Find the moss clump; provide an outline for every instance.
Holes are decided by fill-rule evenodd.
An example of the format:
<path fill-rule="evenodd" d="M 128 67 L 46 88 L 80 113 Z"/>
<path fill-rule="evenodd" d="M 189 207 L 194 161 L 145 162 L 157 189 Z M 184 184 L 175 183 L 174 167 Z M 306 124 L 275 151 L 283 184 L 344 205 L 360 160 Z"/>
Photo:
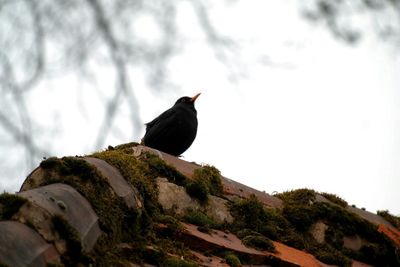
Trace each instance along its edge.
<path fill-rule="evenodd" d="M 64 218 L 58 215 L 52 216 L 52 222 L 56 231 L 57 231 L 61 238 L 65 240 L 67 248 L 66 252 L 61 256 L 62 262 L 67 266 L 74 266 L 80 263 L 84 265 L 87 265 L 91 263 L 91 259 L 83 252 L 81 243 L 77 231 L 72 227 L 69 224 Z"/>
<path fill-rule="evenodd" d="M 282 211 L 283 216 L 296 228 L 296 230 L 303 232 L 307 231 L 310 227 L 316 220 L 314 215 L 312 211 L 312 208 L 307 205 L 285 205 Z"/>
<path fill-rule="evenodd" d="M 131 142 L 129 143 L 118 145 L 114 147 L 113 148 L 113 149 L 122 150 L 127 149 L 131 149 L 131 148 L 139 145 L 139 143 L 135 142 Z"/>
<path fill-rule="evenodd" d="M 171 216 L 167 215 L 160 215 L 154 220 L 157 222 L 162 224 L 166 226 L 166 228 L 160 227 L 160 229 L 158 229 L 158 232 L 161 236 L 166 238 L 173 237 L 180 233 L 184 230 L 184 228 L 179 220 Z"/>
<path fill-rule="evenodd" d="M 115 253 L 120 257 L 131 262 L 135 262 L 141 265 L 145 263 L 157 266 L 187 266 L 189 267 L 198 265 L 191 261 L 189 253 L 183 253 L 176 248 L 184 245 L 180 243 L 178 244 L 171 240 L 162 240 L 164 243 L 159 242 L 158 244 L 147 245 L 145 244 L 138 246 L 135 244 L 129 245 L 125 251 L 119 251 Z M 117 260 L 114 259 L 109 261 L 108 265 L 102 265 L 105 266 L 126 266 L 130 264 L 116 264 Z M 177 256 L 175 257 L 168 256 L 172 254 Z M 183 260 L 184 257 L 187 260 Z"/>
<path fill-rule="evenodd" d="M 230 227 L 233 232 L 237 232 L 243 229 L 249 229 L 262 234 L 269 237 L 273 238 L 277 238 L 281 235 L 281 230 L 287 228 L 289 224 L 286 219 L 275 210 L 265 208 L 263 204 L 257 199 L 255 195 L 251 195 L 248 199 L 241 199 L 234 201 L 229 204 L 229 208 L 234 220 Z"/>
<path fill-rule="evenodd" d="M 275 247 L 272 241 L 264 236 L 260 234 L 255 234 L 257 235 L 248 235 L 243 238 L 242 241 L 246 246 L 252 247 L 256 248 L 260 250 L 264 250 L 272 252 L 276 252 Z"/>
<path fill-rule="evenodd" d="M 205 214 L 202 212 L 198 210 L 193 210 L 189 209 L 186 213 L 183 218 L 186 222 L 197 225 L 197 226 L 211 228 L 218 228 L 218 226 L 216 222 L 215 222 Z"/>
<path fill-rule="evenodd" d="M 11 218 L 20 208 L 27 200 L 24 198 L 18 196 L 18 195 L 6 193 L 4 193 L 0 195 L 0 220 L 7 220 Z"/>
<path fill-rule="evenodd" d="M 270 239 L 259 233 L 249 229 L 245 229 L 238 231 L 236 234 L 242 241 L 246 246 L 253 247 L 262 250 L 266 250 L 271 252 L 275 252 L 275 247 L 273 243 Z"/>
<path fill-rule="evenodd" d="M 175 167 L 168 164 L 158 156 L 148 152 L 146 152 L 141 155 L 143 155 L 142 160 L 146 162 L 148 165 L 150 170 L 154 176 L 159 177 L 165 177 L 171 182 L 181 186 L 185 186 L 187 181 L 187 178 L 175 168 Z"/>
<path fill-rule="evenodd" d="M 377 211 L 377 215 L 381 216 L 382 217 L 390 223 L 399 230 L 400 230 L 400 217 L 390 214 L 388 210 L 379 210 L 381 211 Z"/>
<path fill-rule="evenodd" d="M 327 264 L 336 265 L 338 266 L 349 267 L 353 264 L 352 263 L 351 259 L 344 255 L 339 251 L 326 244 L 317 244 L 319 245 L 315 245 L 308 251 L 311 253 L 319 260 Z"/>
<path fill-rule="evenodd" d="M 144 202 L 145 210 L 151 216 L 159 213 L 160 207 L 158 203 L 158 188 L 155 179 L 158 175 L 152 172 L 151 167 L 146 164 L 146 163 L 139 160 L 135 157 L 129 153 L 119 150 L 112 150 L 93 154 L 92 156 L 106 161 L 108 163 L 118 169 L 123 177 L 140 192 Z"/>
<path fill-rule="evenodd" d="M 176 258 L 172 258 L 172 257 L 167 259 L 159 266 L 166 267 L 194 267 L 199 266 L 194 262 L 188 261 Z"/>
<path fill-rule="evenodd" d="M 212 166 L 207 165 L 202 167 L 195 170 L 193 174 L 192 180 L 187 182 L 185 186 L 187 193 L 193 198 L 197 199 L 202 204 L 206 204 L 208 200 L 208 195 L 210 194 L 218 196 L 222 195 L 223 191 L 223 187 L 221 177 L 219 170 Z"/>
<path fill-rule="evenodd" d="M 362 246 L 358 254 L 359 256 L 358 260 L 368 263 L 375 266 L 400 266 L 400 256 L 398 253 L 398 247 L 390 240 L 386 236 L 382 236 L 382 240 L 380 242 L 369 244 Z"/>
<path fill-rule="evenodd" d="M 283 200 L 283 201 L 286 205 L 290 205 L 294 204 L 299 205 L 310 205 L 315 202 L 316 198 L 316 193 L 314 190 L 306 189 L 299 189 L 297 190 L 288 191 L 281 193 L 275 195 L 275 196 Z"/>
<path fill-rule="evenodd" d="M 235 219 L 233 227 L 237 230 L 247 228 L 253 230 L 257 232 L 261 232 L 262 228 L 267 220 L 268 221 L 269 217 L 262 203 L 257 199 L 255 195 L 251 195 L 248 199 L 238 200 L 231 203 L 230 208 L 231 213 Z"/>
<path fill-rule="evenodd" d="M 48 158 L 42 161 L 39 166 L 44 169 L 48 169 L 52 168 L 57 165 L 60 164 L 60 159 L 56 157 L 51 157 L 49 158 Z"/>
<path fill-rule="evenodd" d="M 53 169 L 57 169 L 57 170 L 61 175 L 66 176 L 71 175 L 75 175 L 79 176 L 82 180 L 87 180 L 91 178 L 96 175 L 96 170 L 91 165 L 81 158 L 77 157 L 66 157 L 60 158 L 52 157 L 45 160 L 40 163 L 40 167 L 45 170 Z"/>
<path fill-rule="evenodd" d="M 241 262 L 240 260 L 234 253 L 230 252 L 228 253 L 226 253 L 224 257 L 225 261 L 229 266 L 233 267 L 237 267 L 241 266 Z"/>
<path fill-rule="evenodd" d="M 344 200 L 338 196 L 334 194 L 326 193 L 320 193 L 320 194 L 333 203 L 338 205 L 344 208 L 346 208 L 348 205 L 347 201 Z"/>
<path fill-rule="evenodd" d="M 209 190 L 207 185 L 206 182 L 200 179 L 195 179 L 195 180 L 188 182 L 185 187 L 187 193 L 193 198 L 197 199 L 201 204 L 205 204 L 208 202 L 208 198 Z"/>
<path fill-rule="evenodd" d="M 214 166 L 206 165 L 194 170 L 193 176 L 193 180 L 199 180 L 203 181 L 206 185 L 208 189 L 208 192 L 213 195 L 218 196 L 222 195 L 223 191 L 223 186 L 220 171 L 216 168 Z"/>
<path fill-rule="evenodd" d="M 330 226 L 326 229 L 325 234 L 325 241 L 333 247 L 340 250 L 341 249 L 343 249 L 344 242 L 344 238 L 345 236 L 342 231 L 338 231 L 334 226 Z"/>
<path fill-rule="evenodd" d="M 86 161 L 79 158 L 73 157 L 64 157 L 62 163 L 63 163 L 60 167 L 60 171 L 61 175 L 79 175 L 80 178 L 86 181 L 97 175 L 97 170 L 91 165 L 87 162 Z"/>
<path fill-rule="evenodd" d="M 341 231 L 344 235 L 348 236 L 352 236 L 357 234 L 365 239 L 373 242 L 378 238 L 379 234 L 377 231 L 377 226 L 363 219 L 357 215 L 346 210 L 338 206 L 332 205 L 328 203 L 318 202 L 313 205 L 312 210 L 313 215 L 317 221 L 321 219 L 326 221 L 337 231 Z"/>

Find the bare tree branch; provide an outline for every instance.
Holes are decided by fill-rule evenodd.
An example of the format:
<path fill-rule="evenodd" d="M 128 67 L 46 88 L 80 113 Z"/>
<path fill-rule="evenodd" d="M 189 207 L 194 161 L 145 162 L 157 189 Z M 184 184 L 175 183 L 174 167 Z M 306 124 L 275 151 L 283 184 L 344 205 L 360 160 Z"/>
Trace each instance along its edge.
<path fill-rule="evenodd" d="M 128 97 L 133 108 L 131 110 L 131 115 L 134 127 L 140 128 L 141 121 L 138 115 L 139 106 L 135 95 L 133 91 L 130 87 L 126 71 L 126 64 L 122 57 L 119 46 L 114 35 L 111 30 L 110 23 L 106 18 L 104 11 L 98 0 L 87 0 L 93 10 L 93 14 L 99 29 L 107 45 L 114 65 L 117 73 L 117 83 L 114 96 L 108 101 L 102 125 L 99 132 L 96 143 L 96 147 L 101 147 L 103 144 L 108 134 L 114 120 L 118 106 L 121 101 L 122 94 Z"/>
<path fill-rule="evenodd" d="M 351 44 L 358 42 L 365 35 L 370 33 L 370 28 L 373 28 L 378 37 L 384 40 L 392 40 L 395 45 L 400 43 L 400 1 L 384 0 L 358 0 L 354 1 L 348 0 L 341 1 L 319 0 L 309 0 L 301 2 L 300 6 L 305 17 L 311 21 L 322 23 L 326 25 L 337 38 Z"/>

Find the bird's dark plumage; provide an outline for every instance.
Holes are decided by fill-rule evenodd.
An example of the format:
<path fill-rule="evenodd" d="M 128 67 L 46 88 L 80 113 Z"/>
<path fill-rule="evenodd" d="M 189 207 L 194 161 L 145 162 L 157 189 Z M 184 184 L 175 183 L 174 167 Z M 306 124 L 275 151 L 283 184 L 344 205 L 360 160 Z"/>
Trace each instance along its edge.
<path fill-rule="evenodd" d="M 146 124 L 146 132 L 142 140 L 145 145 L 167 153 L 175 156 L 179 156 L 190 147 L 196 137 L 198 124 L 197 117 L 197 113 L 194 104 L 195 101 L 200 94 L 198 94 L 193 97 L 182 97 L 177 100 L 173 107 L 167 110 L 150 122 Z"/>

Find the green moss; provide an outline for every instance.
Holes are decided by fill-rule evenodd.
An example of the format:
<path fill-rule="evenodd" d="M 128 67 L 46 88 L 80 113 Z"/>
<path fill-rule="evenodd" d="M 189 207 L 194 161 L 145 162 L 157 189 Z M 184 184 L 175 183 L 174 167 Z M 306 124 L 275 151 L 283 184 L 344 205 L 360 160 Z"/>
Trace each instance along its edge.
<path fill-rule="evenodd" d="M 221 178 L 221 175 L 219 170 L 213 166 L 209 165 L 206 165 L 194 170 L 193 175 L 193 180 L 197 181 L 195 180 L 203 181 L 207 187 L 210 194 L 217 196 L 219 196 L 223 194 L 223 186 Z"/>
<path fill-rule="evenodd" d="M 176 258 L 172 258 L 172 257 L 167 259 L 160 265 L 163 267 L 192 267 L 199 266 L 194 262 L 188 261 Z"/>
<path fill-rule="evenodd" d="M 275 247 L 273 243 L 270 239 L 259 233 L 249 229 L 245 229 L 238 231 L 236 234 L 242 241 L 246 246 L 253 247 L 262 250 L 266 250 L 271 252 L 275 252 Z"/>
<path fill-rule="evenodd" d="M 330 226 L 326 229 L 325 234 L 325 241 L 333 247 L 340 250 L 341 249 L 343 249 L 344 242 L 344 238 L 345 236 L 342 231 L 333 226 Z"/>
<path fill-rule="evenodd" d="M 63 263 L 67 266 L 73 266 L 79 263 L 86 265 L 91 264 L 91 259 L 83 252 L 82 247 L 79 236 L 76 230 L 72 227 L 69 224 L 63 217 L 56 215 L 52 217 L 52 222 L 56 231 L 59 233 L 60 237 L 66 241 L 67 250 L 61 257 Z"/>
<path fill-rule="evenodd" d="M 192 180 L 187 182 L 185 186 L 187 193 L 193 198 L 197 199 L 202 204 L 206 204 L 208 200 L 208 195 L 210 194 L 218 196 L 222 195 L 223 191 L 223 187 L 219 170 L 212 166 L 207 165 L 202 167 L 195 170 L 193 174 Z"/>
<path fill-rule="evenodd" d="M 344 235 L 349 236 L 358 234 L 365 239 L 372 242 L 378 238 L 379 234 L 377 231 L 377 226 L 363 219 L 357 215 L 346 210 L 338 206 L 335 206 L 328 203 L 319 202 L 314 204 L 312 210 L 316 220 L 322 219 L 328 221 L 330 225 L 336 229 L 342 231 Z"/>
<path fill-rule="evenodd" d="M 247 236 L 252 235 L 261 235 L 261 234 L 257 232 L 250 229 L 243 229 L 241 230 L 240 230 L 236 232 L 236 236 L 240 238 L 241 239 L 242 239 Z"/>
<path fill-rule="evenodd" d="M 118 169 L 123 177 L 132 185 L 139 190 L 140 193 L 143 198 L 145 209 L 150 216 L 154 213 L 158 213 L 160 208 L 158 201 L 158 188 L 155 179 L 158 175 L 153 173 L 150 166 L 147 165 L 148 162 L 142 162 L 132 155 L 118 150 L 112 150 L 94 154 L 91 156 L 104 160 Z"/>
<path fill-rule="evenodd" d="M 139 143 L 135 142 L 131 142 L 129 143 L 118 145 L 114 147 L 113 148 L 113 149 L 122 150 L 127 149 L 131 149 L 131 148 L 139 145 Z"/>
<path fill-rule="evenodd" d="M 256 234 L 254 235 L 248 235 L 243 238 L 242 241 L 246 246 L 252 247 L 256 248 L 260 250 L 265 250 L 271 252 L 276 252 L 275 247 L 272 241 L 264 236 L 260 234 Z"/>
<path fill-rule="evenodd" d="M 252 194 L 248 199 L 242 199 L 236 200 L 229 204 L 229 208 L 231 213 L 234 218 L 234 221 L 231 225 L 231 230 L 235 232 L 239 231 L 243 229 L 249 229 L 263 234 L 270 237 L 272 236 L 277 237 L 279 234 L 281 227 L 285 228 L 288 224 L 286 220 L 279 214 L 272 210 L 265 208 L 263 204 Z"/>
<path fill-rule="evenodd" d="M 225 256 L 224 257 L 225 261 L 229 266 L 233 267 L 237 267 L 241 266 L 241 261 L 239 259 L 234 253 L 230 252 L 228 254 L 227 252 Z"/>
<path fill-rule="evenodd" d="M 334 194 L 324 193 L 320 193 L 320 194 L 333 203 L 338 205 L 344 208 L 346 208 L 348 205 L 348 203 L 344 200 L 338 196 Z"/>
<path fill-rule="evenodd" d="M 94 266 L 99 267 L 107 267 L 111 266 L 122 267 L 128 266 L 127 265 L 126 261 L 137 262 L 141 262 L 142 258 L 142 254 L 137 252 L 143 250 L 144 246 L 142 242 L 135 241 L 135 249 L 131 249 L 128 244 L 127 248 L 119 246 L 113 243 L 110 243 L 110 239 L 105 235 L 100 236 L 90 254 L 94 261 Z"/>
<path fill-rule="evenodd" d="M 147 263 L 156 265 L 157 266 L 161 266 L 163 262 L 165 262 L 167 259 L 167 255 L 166 251 L 164 251 L 158 248 L 152 248 L 146 248 L 140 252 L 142 260 Z"/>
<path fill-rule="evenodd" d="M 165 238 L 158 236 L 157 237 L 153 243 L 155 247 L 157 247 L 161 250 L 169 255 L 173 255 L 179 257 L 177 258 L 182 258 L 189 261 L 193 259 L 193 256 L 190 249 L 183 243 L 177 240 L 176 237 L 172 238 Z"/>
<path fill-rule="evenodd" d="M 72 175 L 79 176 L 83 180 L 88 180 L 95 176 L 98 176 L 97 170 L 90 165 L 90 164 L 81 158 L 77 157 L 66 157 L 60 158 L 52 157 L 45 160 L 40 163 L 40 167 L 45 170 L 49 170 L 53 169 L 58 171 L 60 175 L 67 176 Z"/>
<path fill-rule="evenodd" d="M 297 205 L 310 205 L 315 202 L 316 198 L 316 193 L 314 190 L 306 189 L 299 189 L 297 190 L 288 191 L 281 193 L 275 195 L 275 196 L 283 200 L 286 205 L 296 204 Z"/>
<path fill-rule="evenodd" d="M 217 223 L 215 222 L 205 214 L 202 212 L 198 210 L 193 210 L 189 209 L 185 214 L 183 219 L 187 222 L 198 226 L 212 228 L 218 228 Z"/>
<path fill-rule="evenodd" d="M 386 237 L 382 237 L 383 239 L 380 243 L 370 244 L 362 246 L 359 252 L 360 257 L 359 260 L 370 264 L 376 266 L 400 266 L 400 257 L 398 253 L 398 248 L 392 241 L 387 239 Z"/>
<path fill-rule="evenodd" d="M 390 214 L 388 210 L 381 210 L 377 212 L 377 216 L 378 215 L 382 217 L 387 221 L 393 225 L 393 226 L 399 230 L 400 230 L 400 217 Z"/>
<path fill-rule="evenodd" d="M 310 227 L 316 220 L 314 215 L 312 211 L 312 208 L 307 205 L 285 205 L 282 212 L 283 216 L 296 228 L 296 230 L 303 232 L 307 231 Z"/>
<path fill-rule="evenodd" d="M 352 265 L 352 261 L 348 257 L 344 255 L 339 251 L 333 248 L 328 245 L 322 244 L 317 244 L 319 245 L 315 245 L 308 251 L 310 252 L 319 260 L 327 264 L 336 265 L 338 266 L 349 267 Z"/>
<path fill-rule="evenodd" d="M 51 157 L 49 158 L 44 160 L 40 163 L 40 167 L 44 169 L 48 169 L 52 168 L 61 163 L 59 158 L 55 157 Z"/>
<path fill-rule="evenodd" d="M 62 175 L 77 175 L 84 180 L 88 180 L 97 175 L 97 170 L 94 168 L 87 162 L 86 161 L 79 158 L 73 157 L 64 157 L 63 159 L 62 157 L 63 163 L 60 170 Z"/>
<path fill-rule="evenodd" d="M 153 175 L 157 177 L 165 177 L 171 182 L 181 186 L 185 186 L 187 181 L 187 178 L 175 168 L 175 167 L 168 164 L 158 156 L 154 154 L 148 152 L 144 152 L 143 155 L 142 160 L 143 160 L 148 164 L 149 168 Z"/>
<path fill-rule="evenodd" d="M 189 267 L 198 265 L 191 261 L 188 253 L 180 251 L 175 248 L 180 246 L 170 240 L 162 240 L 162 242 L 159 241 L 158 244 L 149 246 L 134 246 L 130 249 L 122 254 L 120 255 L 132 262 L 136 262 L 141 264 L 145 263 L 157 266 L 187 266 Z M 171 257 L 170 254 L 177 255 L 176 257 Z M 110 266 L 115 266 L 113 265 L 107 265 Z M 181 259 L 185 258 L 186 260 Z"/>
<path fill-rule="evenodd" d="M 276 240 L 295 247 L 301 249 L 305 248 L 304 239 L 299 233 L 295 231 L 293 227 L 288 220 L 284 218 L 279 210 L 267 208 L 253 195 L 246 199 L 236 200 L 230 204 L 230 209 L 231 213 L 234 218 L 234 222 L 229 226 L 230 230 L 237 234 L 239 238 L 240 238 L 249 245 L 268 250 L 273 251 L 274 247 L 269 238 Z"/>
<path fill-rule="evenodd" d="M 235 228 L 238 230 L 245 228 L 247 228 L 255 231 L 260 232 L 262 227 L 268 219 L 268 215 L 262 203 L 258 201 L 255 195 L 251 195 L 248 199 L 238 200 L 231 203 L 230 208 L 231 213 L 235 219 L 234 224 Z"/>
<path fill-rule="evenodd" d="M 159 215 L 155 220 L 159 223 L 163 224 L 167 227 L 165 228 L 161 227 L 161 228 L 157 230 L 159 234 L 160 235 L 165 238 L 174 237 L 180 233 L 185 229 L 179 220 L 171 216 L 167 215 Z"/>
<path fill-rule="evenodd" d="M 207 185 L 206 182 L 200 179 L 195 179 L 195 180 L 188 182 L 185 187 L 187 193 L 193 198 L 197 199 L 201 204 L 205 204 L 208 202 L 208 198 L 209 190 Z"/>
<path fill-rule="evenodd" d="M 0 220 L 7 220 L 11 218 L 20 208 L 27 200 L 24 198 L 18 196 L 18 195 L 6 193 L 4 193 L 0 195 Z"/>

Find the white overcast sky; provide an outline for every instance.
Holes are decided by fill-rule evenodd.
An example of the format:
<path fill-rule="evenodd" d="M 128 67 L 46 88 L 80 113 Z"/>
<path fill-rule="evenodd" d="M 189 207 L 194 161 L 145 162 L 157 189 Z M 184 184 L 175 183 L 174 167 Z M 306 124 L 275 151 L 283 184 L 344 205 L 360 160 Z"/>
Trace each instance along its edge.
<path fill-rule="evenodd" d="M 349 46 L 335 39 L 325 27 L 310 24 L 300 17 L 298 7 L 291 1 L 253 1 L 240 1 L 229 7 L 223 5 L 214 7 L 211 18 L 221 33 L 237 38 L 237 60 L 245 63 L 246 77 L 235 84 L 228 81 L 229 72 L 225 66 L 215 60 L 213 52 L 204 41 L 204 36 L 188 5 L 183 4 L 178 13 L 181 33 L 186 37 L 182 39 L 183 52 L 170 61 L 168 76 L 182 89 L 167 91 L 157 94 L 150 90 L 139 69 L 131 72 L 141 105 L 140 115 L 145 122 L 150 120 L 169 107 L 181 96 L 202 93 L 196 102 L 199 124 L 197 137 L 193 145 L 184 155 L 185 160 L 212 164 L 219 168 L 224 176 L 269 193 L 301 188 L 308 188 L 336 194 L 353 204 L 371 211 L 386 209 L 395 214 L 400 214 L 400 74 L 400 53 L 388 45 L 369 37 L 356 46 Z M 93 151 L 93 143 L 101 120 L 98 111 L 102 109 L 101 102 L 94 97 L 89 106 L 77 105 L 76 99 L 90 96 L 90 90 L 82 90 L 82 85 L 71 74 L 44 83 L 31 96 L 33 100 L 40 98 L 43 104 L 35 106 L 34 112 L 48 121 L 61 123 L 54 147 L 57 156 L 86 154 Z M 131 128 L 126 107 L 121 106 L 122 112 L 116 123 L 127 132 L 107 138 L 107 144 L 115 145 L 131 141 Z M 0 188 L 17 191 L 27 173 L 24 169 L 24 175 L 12 180 L 0 176 Z M 157 30 L 149 19 L 143 17 L 138 25 L 143 28 L 149 41 L 158 40 Z M 107 80 L 107 72 L 103 70 L 101 86 L 113 87 L 113 82 Z M 60 108 L 65 111 L 48 112 Z"/>

